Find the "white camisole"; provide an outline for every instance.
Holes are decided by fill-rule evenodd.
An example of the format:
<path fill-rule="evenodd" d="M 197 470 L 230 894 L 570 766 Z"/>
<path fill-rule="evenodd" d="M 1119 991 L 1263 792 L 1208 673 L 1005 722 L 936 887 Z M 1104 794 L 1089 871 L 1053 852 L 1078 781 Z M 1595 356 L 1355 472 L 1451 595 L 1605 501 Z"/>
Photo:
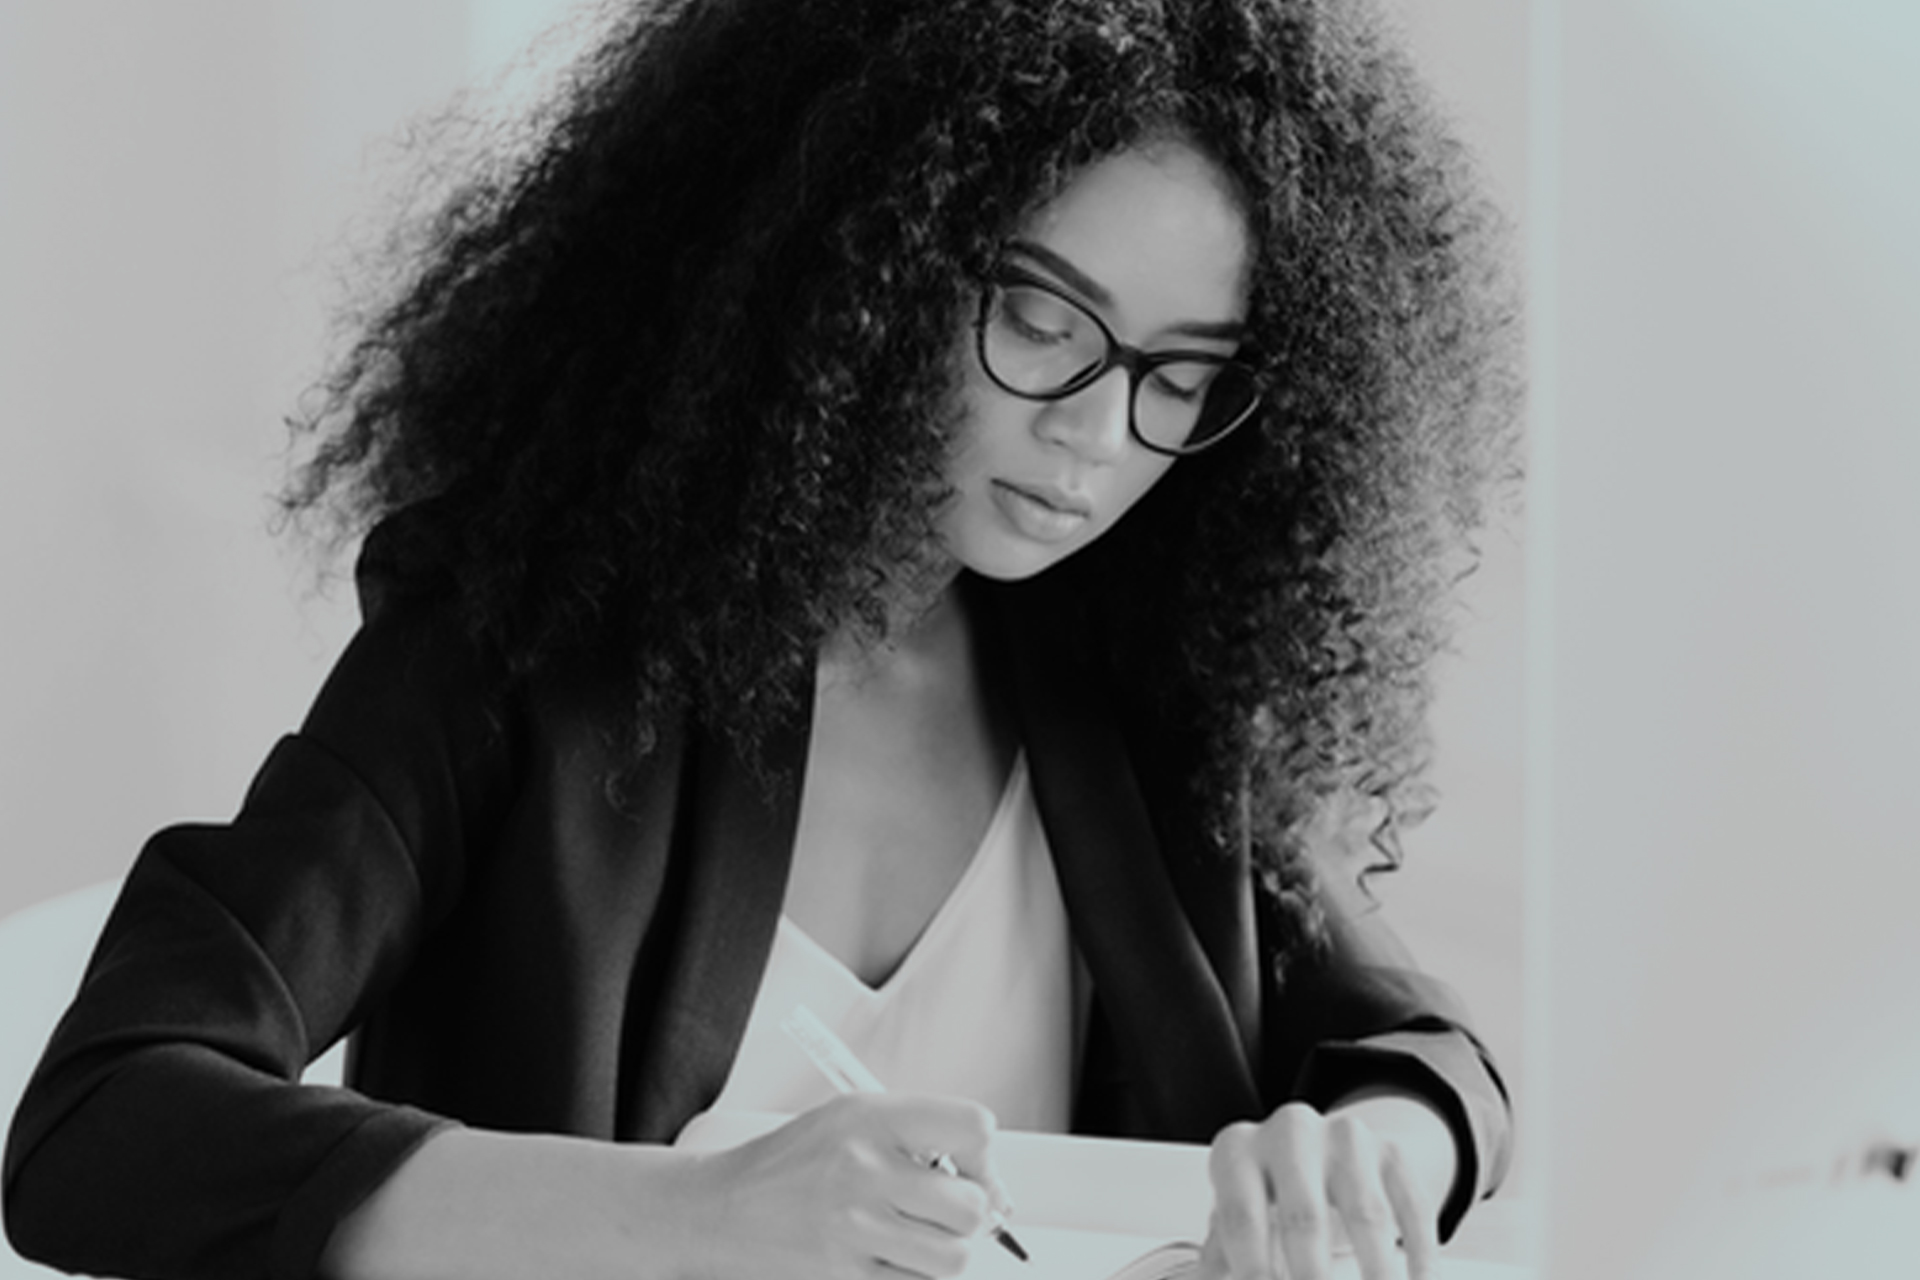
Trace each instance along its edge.
<path fill-rule="evenodd" d="M 831 1099 L 835 1091 L 779 1025 L 801 1003 L 838 1035 L 891 1091 L 965 1096 L 991 1108 L 1002 1128 L 1059 1132 L 1069 1127 L 1073 1060 L 1073 953 L 1066 915 L 1032 794 L 1024 753 L 1017 757 L 995 815 L 965 872 L 894 972 L 878 988 L 870 987 L 784 914 L 736 1061 L 712 1110 L 798 1113 Z"/>

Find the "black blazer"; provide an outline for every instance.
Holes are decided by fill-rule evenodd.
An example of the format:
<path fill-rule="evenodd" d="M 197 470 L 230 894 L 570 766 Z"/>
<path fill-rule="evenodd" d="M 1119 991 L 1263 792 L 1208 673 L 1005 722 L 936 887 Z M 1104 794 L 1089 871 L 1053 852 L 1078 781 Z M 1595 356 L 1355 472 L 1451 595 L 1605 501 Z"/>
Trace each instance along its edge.
<path fill-rule="evenodd" d="M 664 1142 L 719 1093 L 744 1029 L 783 901 L 809 727 L 803 710 L 769 738 L 756 772 L 715 732 L 671 722 L 641 769 L 619 774 L 617 684 L 588 669 L 511 685 L 480 671 L 440 608 L 369 598 L 369 619 L 331 674 L 301 730 L 277 743 L 231 824 L 171 827 L 149 842 L 130 874 L 85 977 L 19 1107 L 5 1157 L 6 1222 L 20 1252 L 75 1270 L 206 1277 L 307 1277 L 338 1222 L 429 1134 L 447 1123 Z M 1508 1160 L 1508 1106 L 1497 1077 L 1447 991 L 1415 971 L 1381 921 L 1331 908 L 1333 947 L 1324 962 L 1271 979 L 1276 926 L 1258 907 L 1245 861 L 1181 853 L 1161 833 L 1171 818 L 1149 798 L 1106 702 L 1009 593 L 972 584 L 1013 703 L 1075 940 L 1092 979 L 1094 1007 L 1075 1109 L 1078 1130 L 1207 1142 L 1221 1125 L 1300 1097 L 1323 1107 L 1360 1086 L 1389 1083 L 1428 1098 L 1450 1121 L 1462 1160 L 1441 1221 L 1449 1234 L 1474 1196 L 1489 1192 Z M 350 1031 L 349 1090 L 296 1085 L 302 1067 Z"/>

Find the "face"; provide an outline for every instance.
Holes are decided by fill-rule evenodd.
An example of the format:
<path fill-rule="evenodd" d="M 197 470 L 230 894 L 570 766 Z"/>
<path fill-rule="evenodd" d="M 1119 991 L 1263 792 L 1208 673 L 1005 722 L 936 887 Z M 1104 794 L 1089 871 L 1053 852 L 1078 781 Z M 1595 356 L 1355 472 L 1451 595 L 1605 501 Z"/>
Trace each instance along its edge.
<path fill-rule="evenodd" d="M 1101 318 L 1119 341 L 1150 352 L 1172 349 L 1233 354 L 1246 300 L 1247 232 L 1219 168 L 1189 146 L 1172 141 L 1120 153 L 1091 166 L 1035 217 L 1009 247 L 1009 260 L 1065 292 Z M 1175 460 L 1142 447 L 1129 432 L 1130 382 L 1120 366 L 1063 400 L 1032 401 L 1003 390 L 981 368 L 969 329 L 966 340 L 963 416 L 948 476 L 954 495 L 938 521 L 943 547 L 958 564 L 995 579 L 1017 579 L 1036 574 L 1097 539 L 1158 481 Z"/>

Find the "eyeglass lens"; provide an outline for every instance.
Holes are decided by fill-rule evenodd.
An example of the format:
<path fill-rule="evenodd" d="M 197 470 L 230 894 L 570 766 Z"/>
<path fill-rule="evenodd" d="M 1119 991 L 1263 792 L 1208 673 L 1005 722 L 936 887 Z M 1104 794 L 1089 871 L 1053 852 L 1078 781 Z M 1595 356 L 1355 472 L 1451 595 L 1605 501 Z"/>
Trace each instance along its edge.
<path fill-rule="evenodd" d="M 980 349 L 989 374 L 1011 393 L 1043 399 L 1063 397 L 1089 384 L 1116 364 L 1128 363 L 1121 348 L 1099 319 L 1069 298 L 1037 284 L 1013 280 L 996 285 L 983 318 Z M 1250 369 L 1222 358 L 1170 353 L 1171 359 L 1154 353 L 1142 357 L 1150 367 L 1135 369 L 1133 380 L 1133 428 L 1147 443 L 1166 450 L 1189 450 L 1212 441 L 1247 417 L 1258 395 Z"/>

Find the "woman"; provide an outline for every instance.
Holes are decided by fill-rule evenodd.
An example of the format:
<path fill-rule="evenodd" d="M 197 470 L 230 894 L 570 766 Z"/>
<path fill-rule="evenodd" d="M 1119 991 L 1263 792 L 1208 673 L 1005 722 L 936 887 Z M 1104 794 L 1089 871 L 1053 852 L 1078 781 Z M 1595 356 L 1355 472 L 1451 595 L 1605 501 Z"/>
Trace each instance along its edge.
<path fill-rule="evenodd" d="M 447 202 L 415 274 L 338 368 L 292 508 L 369 529 L 358 570 L 365 622 L 300 730 L 276 747 L 231 825 L 166 830 L 141 854 L 83 988 L 22 1104 L 7 1150 L 8 1225 L 22 1249 L 69 1267 L 147 1275 L 955 1274 L 998 1200 L 990 1132 L 1003 1123 L 1213 1142 L 1212 1274 L 1319 1276 L 1337 1209 L 1368 1277 L 1416 1273 L 1507 1158 L 1505 1097 L 1445 991 L 1414 972 L 1357 887 L 1419 801 L 1425 665 L 1441 639 L 1443 594 L 1503 448 L 1510 399 L 1486 216 L 1401 66 L 1345 8 L 1284 1 L 718 0 L 637 7 L 586 65 L 531 158 Z M 833 1102 L 767 1033 L 805 991 L 899 1092 Z M 668 1146 L 704 1110 L 785 1101 L 801 1115 L 766 1138 L 714 1156 Z M 306 1061 L 352 1032 L 351 1092 L 298 1085 Z"/>

